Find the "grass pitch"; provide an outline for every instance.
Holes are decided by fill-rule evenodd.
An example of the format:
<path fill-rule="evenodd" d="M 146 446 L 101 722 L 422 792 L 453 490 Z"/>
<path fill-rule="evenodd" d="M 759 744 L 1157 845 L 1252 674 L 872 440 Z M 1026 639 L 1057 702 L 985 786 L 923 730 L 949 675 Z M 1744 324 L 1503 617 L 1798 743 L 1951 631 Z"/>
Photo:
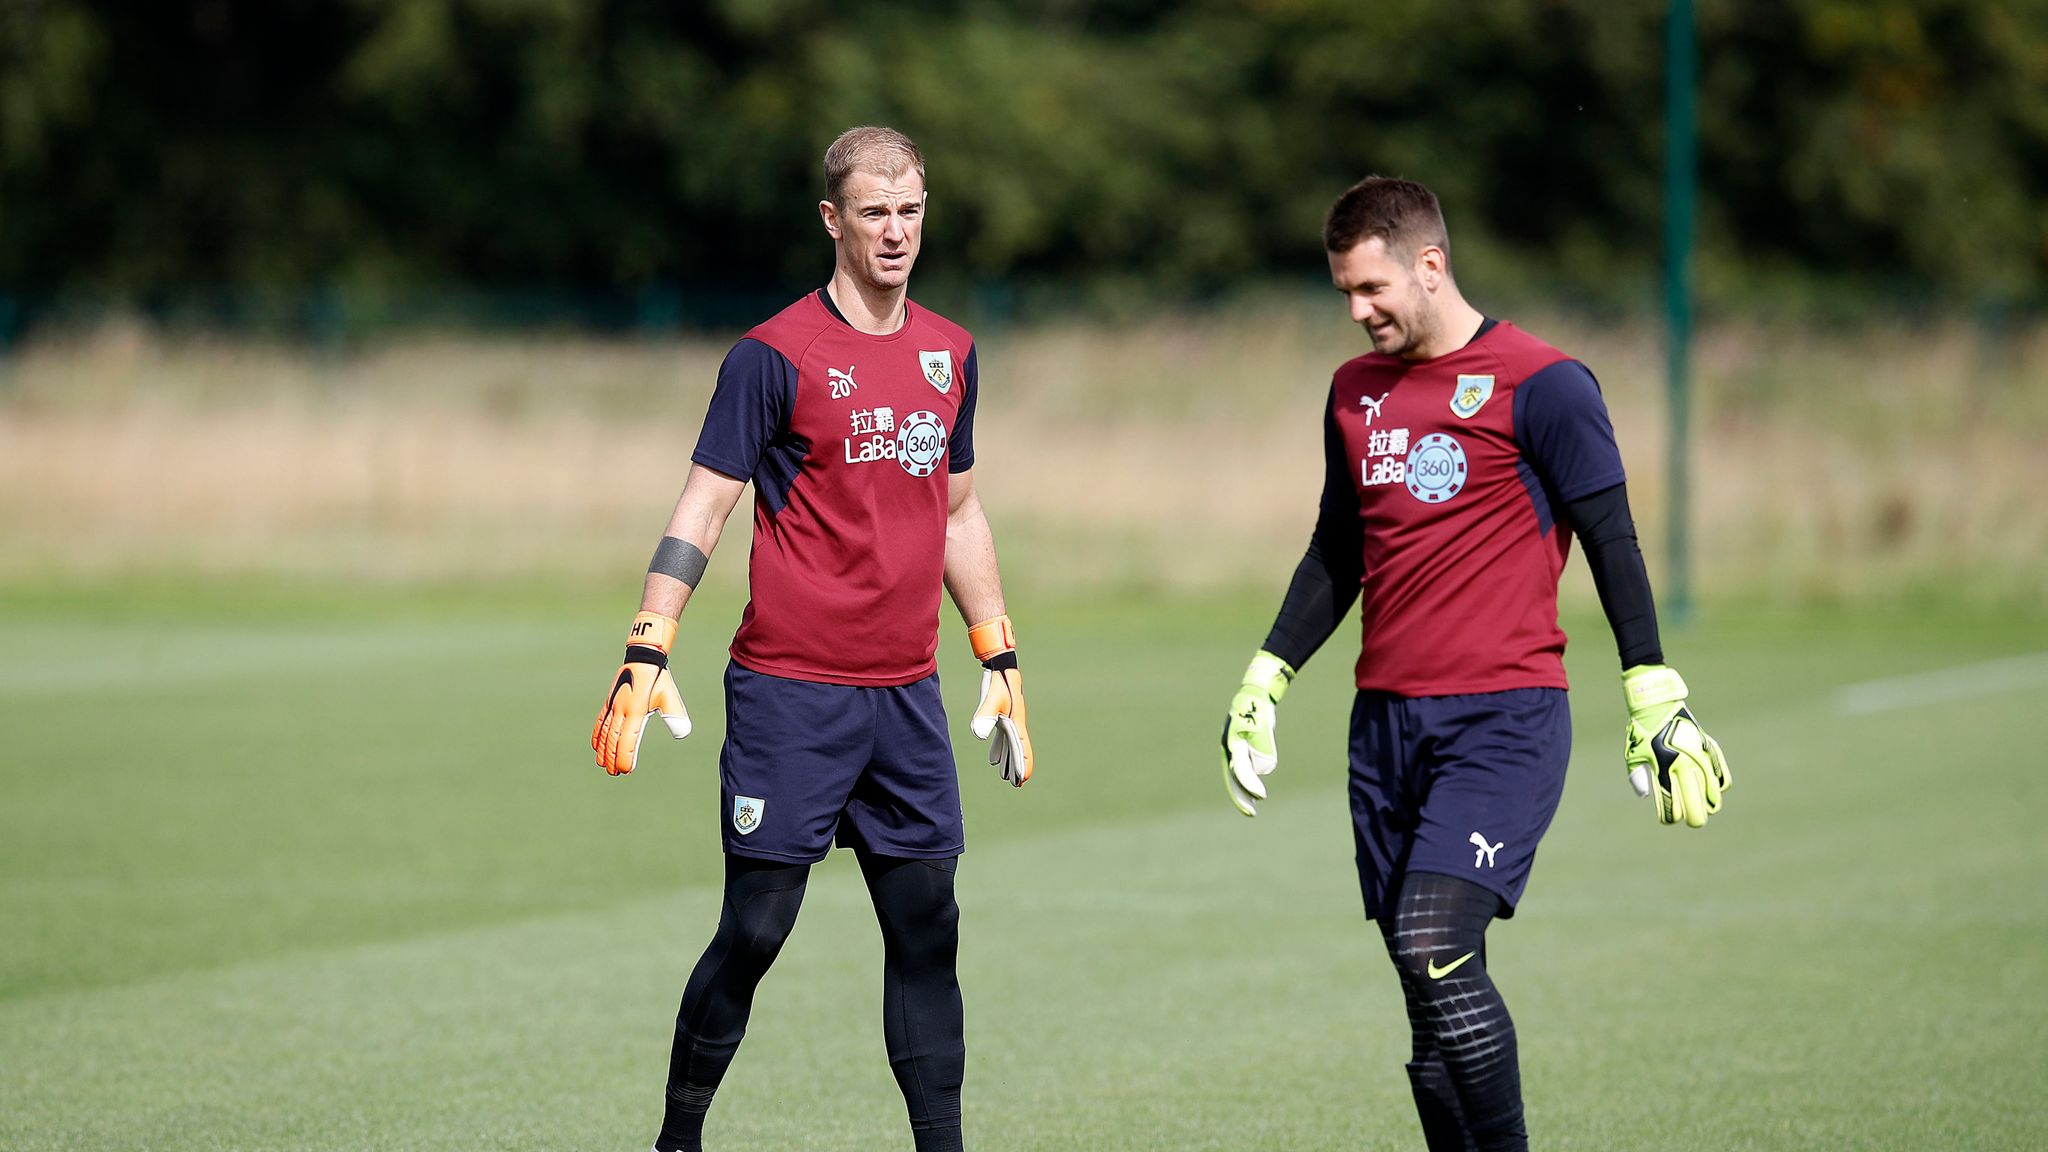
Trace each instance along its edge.
<path fill-rule="evenodd" d="M 700 602 L 684 622 L 678 676 L 699 730 L 681 745 L 656 736 L 633 778 L 609 781 L 591 767 L 586 732 L 631 608 L 631 592 L 354 595 L 221 588 L 116 597 L 10 594 L 0 619 L 0 1149 L 641 1149 L 654 1133 L 675 1000 L 716 916 L 718 676 L 735 606 Z M 1800 621 L 1711 614 L 1666 645 L 1737 772 L 1727 809 L 1704 833 L 1659 828 L 1621 780 L 1613 651 L 1598 621 L 1576 622 L 1574 775 L 1519 917 L 1491 933 L 1492 967 L 1519 1022 L 1531 1131 L 1539 1149 L 2034 1149 L 2048 1146 L 2048 839 L 2042 832 L 2048 624 L 1849 615 Z M 1350 635 L 1332 640 L 1284 705 L 1274 798 L 1249 822 L 1223 799 L 1214 746 L 1220 710 L 1273 605 L 1251 601 L 1025 600 L 1012 606 L 1020 626 L 1041 775 L 1021 792 L 1000 785 L 963 726 L 976 679 L 949 619 L 944 664 L 971 830 L 961 874 L 969 1040 L 968 1137 L 980 1149 L 1419 1149 L 1402 1064 L 1408 1037 L 1393 976 L 1358 908 L 1341 779 Z M 822 866 L 707 1129 L 714 1148 L 869 1150 L 910 1145 L 880 1038 L 879 943 L 853 861 L 842 852 Z"/>

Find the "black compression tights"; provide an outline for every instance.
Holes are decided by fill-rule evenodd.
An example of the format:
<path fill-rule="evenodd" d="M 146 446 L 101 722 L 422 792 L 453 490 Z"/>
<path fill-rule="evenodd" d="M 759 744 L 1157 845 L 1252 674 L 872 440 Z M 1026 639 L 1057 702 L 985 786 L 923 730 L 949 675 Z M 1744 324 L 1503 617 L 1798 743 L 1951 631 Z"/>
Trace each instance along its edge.
<path fill-rule="evenodd" d="M 687 983 L 676 1022 L 662 1129 L 655 1146 L 658 1152 L 699 1152 L 701 1132 L 708 1106 L 743 1037 L 756 987 L 775 959 L 795 923 L 805 891 L 810 865 L 776 863 L 727 855 L 723 905 L 717 929 Z"/>
<path fill-rule="evenodd" d="M 887 1052 L 903 1093 L 918 1152 L 952 1152 L 961 1148 L 960 1093 L 964 1070 L 963 1011 L 955 970 L 958 912 L 952 891 L 956 860 L 918 861 L 858 854 L 885 943 L 884 1029 Z M 793 928 L 803 898 L 809 865 L 777 864 L 728 855 L 724 902 L 716 935 L 691 974 L 677 1019 L 663 1127 L 655 1148 L 663 1152 L 698 1152 L 707 1107 L 743 1036 L 755 990 Z"/>
<path fill-rule="evenodd" d="M 1393 915 L 1380 919 L 1380 929 L 1402 982 L 1414 1049 L 1407 1067 L 1429 1152 L 1525 1152 L 1526 1146 L 1514 1024 L 1487 972 L 1484 933 L 1500 904 L 1495 893 L 1467 881 L 1431 873 L 1411 873 L 1404 879 Z"/>
<path fill-rule="evenodd" d="M 963 1004 L 956 972 L 959 912 L 954 896 L 956 859 L 913 860 L 861 854 L 860 861 L 885 944 L 884 1035 L 891 1066 L 904 1097 L 917 1152 L 957 1152 L 962 1148 L 961 1095 L 965 1061 Z"/>

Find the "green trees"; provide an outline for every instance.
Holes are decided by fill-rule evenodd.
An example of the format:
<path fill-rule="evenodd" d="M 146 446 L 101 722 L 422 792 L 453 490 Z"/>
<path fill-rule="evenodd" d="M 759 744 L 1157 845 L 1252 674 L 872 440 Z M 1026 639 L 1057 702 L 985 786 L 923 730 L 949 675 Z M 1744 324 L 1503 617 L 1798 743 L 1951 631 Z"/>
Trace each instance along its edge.
<path fill-rule="evenodd" d="M 73 292 L 131 298 L 210 288 L 389 290 L 424 284 L 772 290 L 822 274 L 811 200 L 822 145 L 849 123 L 890 121 L 920 139 L 932 161 L 933 236 L 960 277 L 1188 295 L 1257 277 L 1314 275 L 1321 210 L 1341 187 L 1372 170 L 1423 178 L 1444 195 L 1462 251 L 1503 281 L 1608 297 L 1636 292 L 1654 272 L 1660 224 L 1661 4 L 1652 0 L 1014 0 L 876 0 L 854 7 L 813 0 L 201 0 L 149 5 L 22 0 L 0 7 L 0 292 L 34 298 Z M 2038 0 L 1700 0 L 1703 280 L 1709 293 L 1738 300 L 1761 271 L 1855 278 L 1938 301 L 2039 300 L 2048 295 L 2048 5 Z"/>

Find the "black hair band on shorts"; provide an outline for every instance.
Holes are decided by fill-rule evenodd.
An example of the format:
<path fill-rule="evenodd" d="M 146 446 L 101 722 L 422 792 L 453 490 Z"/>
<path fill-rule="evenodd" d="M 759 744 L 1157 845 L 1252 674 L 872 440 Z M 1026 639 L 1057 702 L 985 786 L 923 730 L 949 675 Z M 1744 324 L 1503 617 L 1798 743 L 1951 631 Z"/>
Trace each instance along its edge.
<path fill-rule="evenodd" d="M 692 588 L 697 586 L 709 562 L 706 554 L 691 542 L 677 537 L 664 535 L 656 548 L 647 570 L 651 574 L 661 574 L 669 576 Z"/>

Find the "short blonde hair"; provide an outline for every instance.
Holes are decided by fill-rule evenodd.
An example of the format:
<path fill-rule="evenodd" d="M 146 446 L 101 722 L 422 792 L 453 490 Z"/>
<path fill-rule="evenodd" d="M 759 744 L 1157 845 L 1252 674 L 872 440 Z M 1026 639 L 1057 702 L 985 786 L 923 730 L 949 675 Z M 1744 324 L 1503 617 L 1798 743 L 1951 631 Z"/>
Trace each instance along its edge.
<path fill-rule="evenodd" d="M 922 179 L 925 169 L 924 158 L 914 142 L 899 131 L 884 126 L 858 126 L 847 130 L 837 137 L 824 153 L 825 197 L 835 205 L 844 206 L 842 198 L 845 182 L 854 171 L 863 171 L 887 177 L 898 176 L 913 167 Z"/>

